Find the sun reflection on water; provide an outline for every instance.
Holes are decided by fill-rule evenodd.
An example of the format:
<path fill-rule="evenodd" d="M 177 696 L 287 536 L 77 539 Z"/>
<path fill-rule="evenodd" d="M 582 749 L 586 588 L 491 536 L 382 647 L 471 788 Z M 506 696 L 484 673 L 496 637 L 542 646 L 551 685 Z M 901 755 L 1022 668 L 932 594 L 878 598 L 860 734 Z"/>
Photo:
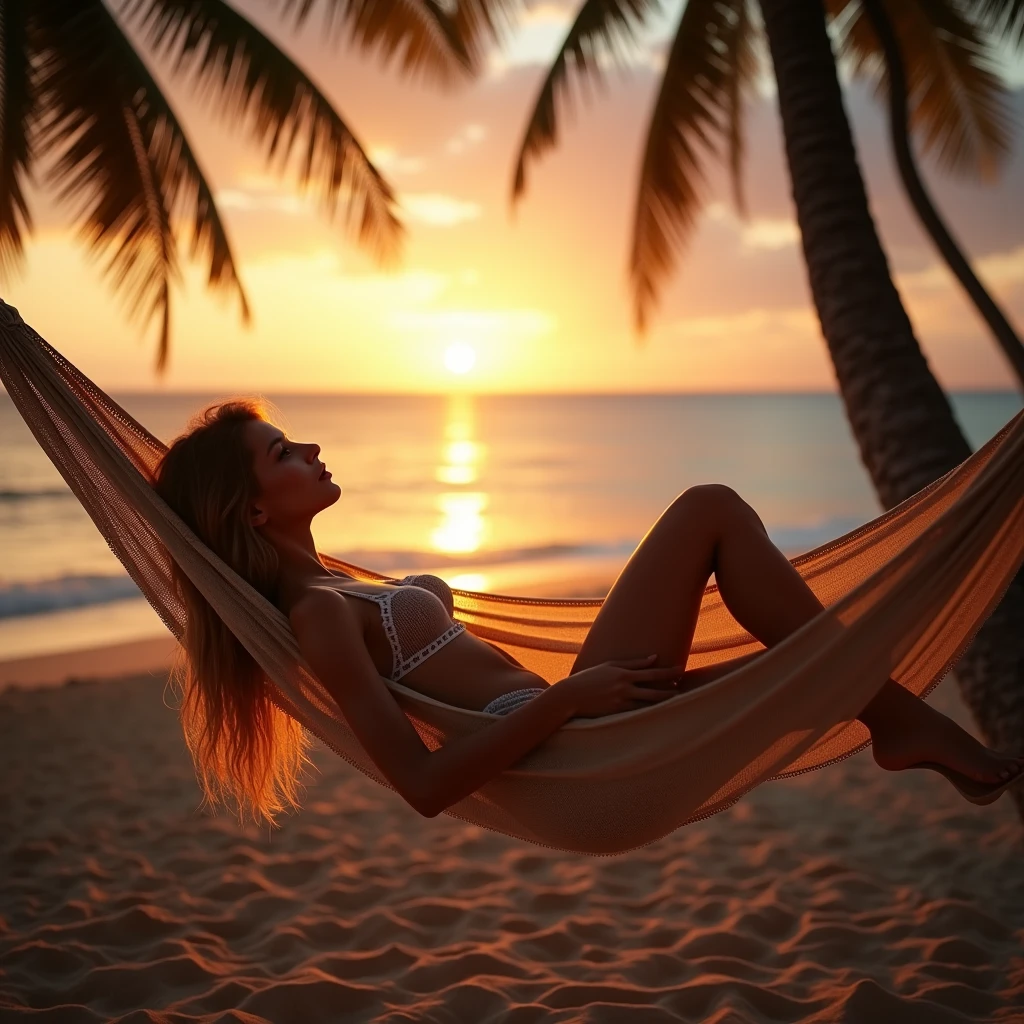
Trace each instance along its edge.
<path fill-rule="evenodd" d="M 477 481 L 487 447 L 475 440 L 475 412 L 473 396 L 454 394 L 448 397 L 441 462 L 435 472 L 435 480 L 452 487 L 464 487 Z M 435 550 L 446 553 L 469 553 L 479 550 L 488 532 L 485 514 L 488 504 L 488 495 L 481 491 L 454 490 L 437 494 L 437 507 L 441 517 L 439 525 L 431 532 L 431 543 Z"/>
<path fill-rule="evenodd" d="M 472 572 L 466 573 L 456 574 L 446 577 L 446 581 L 451 588 L 478 592 L 482 592 L 487 589 L 488 581 L 488 577 L 486 573 Z"/>

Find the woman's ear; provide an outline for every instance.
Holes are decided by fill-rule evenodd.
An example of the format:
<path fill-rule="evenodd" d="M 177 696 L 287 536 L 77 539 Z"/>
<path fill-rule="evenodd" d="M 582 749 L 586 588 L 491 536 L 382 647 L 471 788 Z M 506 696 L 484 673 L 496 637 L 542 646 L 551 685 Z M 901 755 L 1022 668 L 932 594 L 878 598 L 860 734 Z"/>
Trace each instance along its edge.
<path fill-rule="evenodd" d="M 265 525 L 268 520 L 267 513 L 256 505 L 252 505 L 251 512 L 250 521 L 253 527 L 259 527 Z"/>

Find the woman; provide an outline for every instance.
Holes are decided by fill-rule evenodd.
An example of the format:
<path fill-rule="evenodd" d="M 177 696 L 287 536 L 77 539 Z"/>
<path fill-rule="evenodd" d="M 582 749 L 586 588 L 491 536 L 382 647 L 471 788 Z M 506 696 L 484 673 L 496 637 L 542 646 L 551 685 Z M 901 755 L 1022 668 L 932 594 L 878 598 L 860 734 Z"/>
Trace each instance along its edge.
<path fill-rule="evenodd" d="M 736 667 L 684 671 L 703 592 L 713 571 L 724 602 L 739 624 L 770 648 L 820 612 L 823 607 L 783 554 L 771 543 L 757 514 L 730 488 L 714 484 L 691 487 L 674 500 L 642 540 L 602 605 L 567 678 L 553 686 L 452 619 L 451 591 L 437 576 L 408 577 L 396 585 L 372 584 L 326 569 L 316 553 L 310 521 L 342 495 L 314 444 L 289 440 L 255 401 L 232 401 L 207 408 L 171 446 L 156 472 L 155 489 L 207 545 L 288 616 L 304 659 L 336 702 L 364 749 L 401 796 L 423 816 L 434 816 L 510 767 L 572 717 L 599 717 L 662 701 Z M 183 692 L 182 723 L 207 799 L 235 798 L 241 811 L 268 818 L 297 802 L 298 777 L 305 759 L 305 732 L 271 702 L 266 677 L 187 578 L 178 573 L 175 580 L 188 614 L 178 679 Z M 999 755 L 890 679 L 857 717 L 871 732 L 874 760 L 885 770 L 927 767 L 942 772 L 972 802 L 989 802 L 1022 775 L 1024 759 Z M 450 705 L 496 713 L 500 721 L 430 752 L 381 678 L 396 680 Z"/>

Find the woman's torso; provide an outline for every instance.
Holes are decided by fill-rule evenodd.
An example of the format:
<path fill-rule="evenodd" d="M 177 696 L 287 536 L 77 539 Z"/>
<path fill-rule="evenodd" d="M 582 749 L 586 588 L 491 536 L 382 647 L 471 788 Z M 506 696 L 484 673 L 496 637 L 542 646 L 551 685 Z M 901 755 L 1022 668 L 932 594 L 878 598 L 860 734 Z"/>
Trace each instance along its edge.
<path fill-rule="evenodd" d="M 327 586 L 351 598 L 350 605 L 361 621 L 364 641 L 379 674 L 453 706 L 480 710 L 497 697 L 518 689 L 548 686 L 546 679 L 528 670 L 498 648 L 468 632 L 451 617 L 451 592 L 440 578 L 426 575 L 407 577 L 396 585 L 372 583 L 338 575 L 326 582 L 321 580 L 314 585 Z M 400 594 L 411 588 L 422 593 Z"/>

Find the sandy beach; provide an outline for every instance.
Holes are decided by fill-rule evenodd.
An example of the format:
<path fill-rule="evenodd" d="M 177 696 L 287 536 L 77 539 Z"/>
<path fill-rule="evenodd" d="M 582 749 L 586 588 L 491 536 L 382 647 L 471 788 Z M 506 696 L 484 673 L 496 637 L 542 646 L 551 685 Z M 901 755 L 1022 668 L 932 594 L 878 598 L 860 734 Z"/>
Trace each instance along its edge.
<path fill-rule="evenodd" d="M 916 772 L 896 777 L 879 772 L 866 754 L 794 780 L 764 785 L 729 811 L 626 855 L 594 859 L 522 844 L 446 817 L 424 819 L 319 746 L 303 810 L 272 833 L 198 811 L 198 793 L 174 712 L 163 705 L 163 675 L 156 674 L 0 692 L 0 758 L 5 779 L 1 838 L 5 880 L 0 908 L 0 1017 L 66 1023 L 103 1021 L 446 1022 L 855 1022 L 1021 1021 L 1024 1017 L 1024 842 L 1009 798 L 989 808 L 973 808 L 939 778 Z M 932 698 L 964 721 L 952 678 Z"/>

